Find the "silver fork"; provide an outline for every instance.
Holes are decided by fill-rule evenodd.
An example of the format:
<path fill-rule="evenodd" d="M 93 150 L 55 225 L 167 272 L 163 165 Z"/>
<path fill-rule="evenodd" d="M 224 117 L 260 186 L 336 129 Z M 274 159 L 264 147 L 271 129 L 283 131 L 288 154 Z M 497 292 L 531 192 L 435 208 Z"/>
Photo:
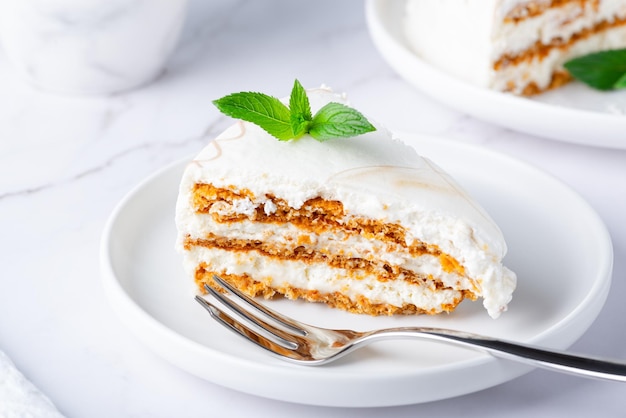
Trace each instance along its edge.
<path fill-rule="evenodd" d="M 294 363 L 306 365 L 319 365 L 328 363 L 356 350 L 376 341 L 404 338 L 416 338 L 441 341 L 485 351 L 495 356 L 525 363 L 530 365 L 583 376 L 626 382 L 626 364 L 597 358 L 584 357 L 503 340 L 457 331 L 439 328 L 413 327 L 389 328 L 362 332 L 321 328 L 299 322 L 276 312 L 248 297 L 218 276 L 213 276 L 214 281 L 227 291 L 222 293 L 205 284 L 206 290 L 226 308 L 241 319 L 238 320 L 201 296 L 195 298 L 219 323 L 280 358 Z"/>

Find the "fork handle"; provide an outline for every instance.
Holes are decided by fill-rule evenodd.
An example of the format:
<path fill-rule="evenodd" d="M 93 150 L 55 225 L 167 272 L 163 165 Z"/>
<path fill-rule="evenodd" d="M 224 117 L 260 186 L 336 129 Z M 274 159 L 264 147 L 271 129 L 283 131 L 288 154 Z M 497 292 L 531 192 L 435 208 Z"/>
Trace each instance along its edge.
<path fill-rule="evenodd" d="M 419 328 L 415 329 L 405 328 L 396 330 L 419 337 L 425 337 L 429 339 L 437 340 L 480 349 L 498 357 L 517 361 L 539 367 L 590 377 L 626 382 L 626 363 L 612 361 L 604 359 L 570 354 L 562 351 L 545 349 L 519 343 L 496 339 L 473 334 L 442 329 L 432 328 Z"/>

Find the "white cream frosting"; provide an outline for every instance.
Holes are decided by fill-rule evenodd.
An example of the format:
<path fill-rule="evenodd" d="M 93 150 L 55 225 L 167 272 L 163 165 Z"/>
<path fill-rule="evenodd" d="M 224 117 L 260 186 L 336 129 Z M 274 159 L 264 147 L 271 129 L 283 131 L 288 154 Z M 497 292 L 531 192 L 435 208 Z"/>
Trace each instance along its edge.
<path fill-rule="evenodd" d="M 516 55 L 539 43 L 546 45 L 556 38 L 566 42 L 576 34 L 603 21 L 612 22 L 617 18 L 622 19 L 626 17 L 626 0 L 601 0 L 597 8 L 590 2 L 583 3 L 575 2 L 567 3 L 560 7 L 547 9 L 541 14 L 515 22 L 505 22 L 504 17 L 515 8 L 530 1 L 523 0 L 408 0 L 404 23 L 406 38 L 411 48 L 427 62 L 453 75 L 482 87 L 505 91 L 512 81 L 518 88 L 514 91 L 518 93 L 530 82 L 535 82 L 539 88 L 546 88 L 555 69 L 562 69 L 563 63 L 572 58 L 596 51 L 626 46 L 626 27 L 617 27 L 595 35 L 575 43 L 572 47 L 552 51 L 546 59 L 509 67 L 501 71 L 495 72 L 492 65 L 503 55 Z M 543 0 L 534 3 L 547 3 Z"/>
<path fill-rule="evenodd" d="M 487 213 L 442 170 L 429 160 L 418 155 L 414 149 L 395 139 L 383 128 L 377 125 L 377 131 L 351 138 L 338 139 L 321 143 L 308 136 L 289 142 L 278 141 L 255 125 L 240 122 L 228 129 L 205 148 L 187 167 L 181 182 L 176 218 L 179 234 L 179 248 L 187 233 L 196 238 L 205 236 L 209 221 L 196 214 L 190 204 L 191 191 L 195 183 L 209 183 L 217 187 L 233 186 L 251 191 L 257 200 L 241 199 L 227 209 L 247 215 L 260 205 L 269 214 L 276 208 L 265 196 L 269 194 L 286 201 L 291 207 L 300 208 L 306 200 L 316 197 L 340 201 L 347 213 L 401 225 L 406 229 L 407 244 L 417 241 L 433 244 L 463 264 L 468 275 L 480 281 L 480 294 L 490 315 L 496 317 L 505 309 L 515 286 L 515 275 L 500 264 L 506 252 L 506 245 L 500 230 Z M 313 113 L 329 101 L 345 102 L 345 98 L 326 89 L 308 91 Z M 200 260 L 186 250 L 189 265 L 197 265 Z M 246 226 L 246 234 L 262 233 Z M 407 254 L 392 253 L 407 262 Z M 365 245 L 362 239 L 355 248 Z"/>

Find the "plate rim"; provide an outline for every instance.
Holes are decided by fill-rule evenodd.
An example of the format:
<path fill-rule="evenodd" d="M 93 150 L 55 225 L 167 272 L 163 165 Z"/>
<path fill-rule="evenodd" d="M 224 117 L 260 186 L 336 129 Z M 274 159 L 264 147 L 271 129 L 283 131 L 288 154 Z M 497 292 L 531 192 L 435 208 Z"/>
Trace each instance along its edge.
<path fill-rule="evenodd" d="M 387 14 L 392 14 L 408 0 L 390 2 L 383 0 L 366 0 L 365 12 L 368 31 L 375 47 L 387 63 L 407 82 L 433 99 L 455 110 L 496 125 L 536 136 L 573 144 L 615 149 L 626 149 L 626 141 L 623 134 L 626 129 L 626 115 L 618 115 L 575 108 L 569 108 L 513 95 L 494 91 L 476 86 L 447 74 L 427 63 L 409 49 L 404 40 L 399 41 L 395 35 L 388 30 Z M 555 120 L 547 130 L 533 125 L 532 121 L 545 116 L 546 112 L 550 114 Z M 441 95 L 441 85 L 449 85 L 456 95 Z M 594 126 L 594 135 L 588 135 L 584 129 L 579 129 L 583 126 Z M 503 106 L 513 110 L 505 115 L 501 110 Z M 416 69 L 424 76 L 418 78 L 412 70 Z M 473 107 L 465 97 L 471 97 Z M 475 106 L 476 97 L 481 106 Z M 410 63 L 410 68 L 405 68 L 407 62 Z M 572 126 L 572 120 L 577 122 Z"/>
<path fill-rule="evenodd" d="M 143 190 L 172 170 L 182 168 L 191 158 L 185 157 L 169 164 L 151 174 L 130 190 L 114 208 L 105 225 L 101 238 L 100 253 L 101 279 L 107 300 L 123 324 L 130 329 L 141 342 L 164 359 L 184 370 L 202 378 L 232 389 L 268 398 L 310 405 L 351 407 L 358 406 L 393 406 L 426 402 L 475 392 L 507 381 L 533 370 L 532 366 L 507 363 L 508 372 L 492 377 L 468 391 L 462 390 L 452 394 L 445 394 L 440 397 L 430 396 L 426 399 L 390 399 L 385 402 L 373 400 L 367 405 L 321 399 L 312 400 L 303 397 L 286 399 L 270 391 L 266 392 L 253 387 L 244 387 L 230 378 L 208 379 L 205 371 L 195 369 L 194 365 L 172 356 L 172 350 L 182 347 L 206 358 L 217 359 L 223 370 L 237 365 L 251 369 L 252 374 L 265 377 L 269 372 L 283 376 L 292 376 L 305 373 L 307 378 L 320 379 L 320 374 L 310 373 L 310 368 L 296 368 L 287 363 L 266 362 L 258 363 L 246 358 L 235 357 L 219 350 L 188 338 L 161 322 L 144 309 L 126 292 L 115 273 L 110 252 L 111 236 L 116 222 L 129 203 Z M 567 348 L 587 331 L 603 307 L 610 287 L 613 257 L 613 248 L 605 225 L 592 206 L 570 187 L 543 170 L 510 156 L 475 145 L 461 143 L 431 135 L 398 133 L 398 135 L 415 137 L 424 140 L 446 141 L 448 146 L 459 147 L 481 153 L 489 158 L 497 158 L 534 171 L 549 178 L 577 199 L 594 219 L 594 230 L 604 236 L 607 247 L 606 260 L 602 262 L 605 271 L 601 283 L 597 279 L 589 292 L 570 313 L 526 342 L 532 343 L 543 338 L 544 334 L 550 334 L 569 324 L 580 315 L 580 310 L 595 310 L 588 319 L 588 324 L 571 339 L 555 348 Z M 466 370 L 490 368 L 497 371 L 503 360 L 483 354 L 454 363 L 442 364 L 427 371 L 431 374 L 443 376 L 454 372 L 461 366 Z M 362 374 L 348 370 L 339 375 L 332 374 L 333 381 L 351 381 Z M 410 380 L 416 376 L 416 372 L 407 370 L 403 373 L 393 372 L 395 379 Z M 135 319 L 131 321 L 123 315 L 132 315 Z"/>

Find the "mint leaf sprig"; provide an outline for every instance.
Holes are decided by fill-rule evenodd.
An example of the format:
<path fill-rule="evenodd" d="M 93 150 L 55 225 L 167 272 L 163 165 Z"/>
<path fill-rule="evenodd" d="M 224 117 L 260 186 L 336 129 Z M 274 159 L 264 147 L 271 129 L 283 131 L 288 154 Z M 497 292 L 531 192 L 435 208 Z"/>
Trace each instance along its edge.
<path fill-rule="evenodd" d="M 220 111 L 228 116 L 256 124 L 280 141 L 287 141 L 300 138 L 307 133 L 320 142 L 335 138 L 344 138 L 360 135 L 377 129 L 357 110 L 339 103 L 331 102 L 322 107 L 316 114 L 312 115 L 309 100 L 305 90 L 298 80 L 295 80 L 291 93 L 288 107 L 277 98 L 259 92 L 247 92 L 233 93 L 212 102 Z"/>
<path fill-rule="evenodd" d="M 626 49 L 617 49 L 598 52 L 572 59 L 565 63 L 564 66 L 573 77 L 595 89 L 604 91 L 616 89 L 626 88 Z"/>

